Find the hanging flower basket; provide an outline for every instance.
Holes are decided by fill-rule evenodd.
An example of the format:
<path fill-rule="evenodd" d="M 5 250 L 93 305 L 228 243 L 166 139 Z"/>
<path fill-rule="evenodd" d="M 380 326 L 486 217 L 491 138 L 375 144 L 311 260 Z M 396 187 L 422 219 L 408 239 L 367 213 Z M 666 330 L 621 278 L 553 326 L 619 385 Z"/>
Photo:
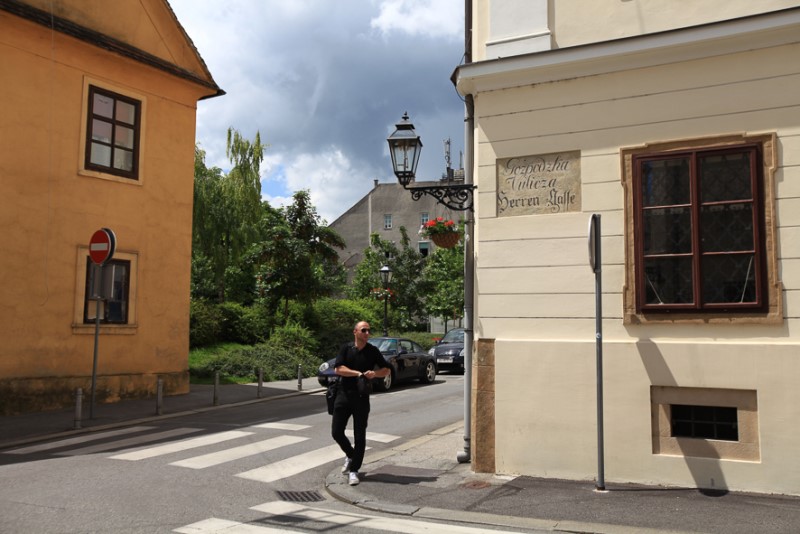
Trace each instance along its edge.
<path fill-rule="evenodd" d="M 455 247 L 458 243 L 460 238 L 460 234 L 456 232 L 450 232 L 452 233 L 434 234 L 430 236 L 431 240 L 440 248 L 451 248 Z"/>
<path fill-rule="evenodd" d="M 461 233 L 457 224 L 452 220 L 446 220 L 442 217 L 438 217 L 429 221 L 421 226 L 419 233 L 422 236 L 431 239 L 439 248 L 452 248 L 456 246 L 460 238 Z"/>

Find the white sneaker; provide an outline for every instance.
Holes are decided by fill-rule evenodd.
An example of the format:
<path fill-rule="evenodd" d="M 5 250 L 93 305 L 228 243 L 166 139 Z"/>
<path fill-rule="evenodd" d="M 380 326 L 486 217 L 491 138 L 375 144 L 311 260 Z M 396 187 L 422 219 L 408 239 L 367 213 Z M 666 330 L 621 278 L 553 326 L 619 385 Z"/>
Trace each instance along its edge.
<path fill-rule="evenodd" d="M 346 458 L 343 466 L 341 471 L 344 475 L 345 474 L 349 473 L 350 469 L 350 466 L 352 462 L 352 459 L 348 458 Z"/>
<path fill-rule="evenodd" d="M 358 472 L 352 471 L 349 474 L 349 479 L 348 481 L 349 485 L 353 486 L 358 485 L 360 481 L 359 479 Z"/>

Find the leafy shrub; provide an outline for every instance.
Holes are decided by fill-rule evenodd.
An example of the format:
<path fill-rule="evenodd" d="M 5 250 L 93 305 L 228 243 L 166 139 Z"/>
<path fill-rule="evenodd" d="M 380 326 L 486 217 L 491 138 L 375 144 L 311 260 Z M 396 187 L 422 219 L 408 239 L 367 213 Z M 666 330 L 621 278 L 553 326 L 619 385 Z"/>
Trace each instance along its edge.
<path fill-rule="evenodd" d="M 267 337 L 269 322 L 259 307 L 247 307 L 234 302 L 227 302 L 219 305 L 220 313 L 222 317 L 222 325 L 221 340 L 246 344 L 253 344 L 264 341 Z"/>
<path fill-rule="evenodd" d="M 412 340 L 416 342 L 421 345 L 425 350 L 429 349 L 434 346 L 434 339 L 437 338 L 437 339 L 442 337 L 442 334 L 433 333 L 425 332 L 418 332 L 414 331 L 412 332 L 405 332 L 399 335 L 399 337 L 404 337 Z"/>
<path fill-rule="evenodd" d="M 367 300 L 341 300 L 327 298 L 317 300 L 314 304 L 314 311 L 316 327 L 315 332 L 323 360 L 327 360 L 335 355 L 342 344 L 353 340 L 353 327 L 359 321 L 364 320 L 375 326 L 382 324 L 382 307 L 380 316 L 376 314 L 374 303 Z"/>
<path fill-rule="evenodd" d="M 311 331 L 308 329 L 295 323 L 290 324 L 274 328 L 267 345 L 277 348 L 284 348 L 310 354 L 314 354 L 317 352 L 318 344 Z"/>
<path fill-rule="evenodd" d="M 194 377 L 202 379 L 212 378 L 217 370 L 223 380 L 240 379 L 256 381 L 258 368 L 263 369 L 263 380 L 268 381 L 296 379 L 298 372 L 298 364 L 304 377 L 310 377 L 315 375 L 320 362 L 315 353 L 316 343 L 310 331 L 298 325 L 287 325 L 275 329 L 268 341 L 253 346 L 218 352 L 190 367 L 190 374 Z"/>
<path fill-rule="evenodd" d="M 223 318 L 217 306 L 206 301 L 193 299 L 190 304 L 190 347 L 201 347 L 211 345 L 220 341 L 222 330 L 222 322 Z"/>

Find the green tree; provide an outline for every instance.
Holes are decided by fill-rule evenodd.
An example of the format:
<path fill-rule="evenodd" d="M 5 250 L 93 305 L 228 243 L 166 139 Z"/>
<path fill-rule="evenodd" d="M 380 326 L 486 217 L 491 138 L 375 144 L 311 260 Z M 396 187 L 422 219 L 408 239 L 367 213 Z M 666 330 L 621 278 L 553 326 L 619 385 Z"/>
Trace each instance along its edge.
<path fill-rule="evenodd" d="M 464 304 L 464 246 L 462 240 L 456 247 L 449 249 L 437 248 L 427 259 L 423 274 L 428 290 L 425 304 L 427 311 L 430 315 L 443 318 L 446 324 L 448 320 L 455 320 L 463 316 Z"/>
<path fill-rule="evenodd" d="M 390 287 L 394 295 L 390 302 L 391 314 L 391 323 L 394 328 L 405 330 L 412 328 L 424 319 L 425 313 L 424 301 L 426 289 L 425 280 L 420 276 L 426 259 L 411 246 L 406 229 L 401 226 L 401 247 L 399 248 L 393 243 L 382 239 L 376 234 L 372 234 L 370 245 L 363 253 L 364 257 L 356 268 L 353 281 L 348 293 L 351 299 L 369 298 L 373 289 L 382 287 L 379 271 L 383 265 L 388 265 L 392 270 L 392 280 Z"/>
<path fill-rule="evenodd" d="M 400 330 L 412 330 L 420 323 L 425 321 L 425 295 L 427 291 L 427 283 L 421 274 L 425 265 L 425 259 L 416 248 L 412 246 L 406 228 L 401 226 L 399 230 L 401 234 L 401 246 L 389 265 L 393 271 L 391 287 L 395 293 L 393 305 L 397 312 L 396 325 Z"/>
<path fill-rule="evenodd" d="M 234 168 L 226 175 L 218 167 L 208 168 L 205 163 L 205 152 L 196 146 L 193 223 L 193 258 L 198 267 L 202 265 L 206 269 L 196 269 L 196 273 L 212 271 L 217 300 L 223 302 L 226 298 L 226 279 L 239 281 L 240 261 L 244 253 L 257 237 L 255 230 L 261 214 L 260 164 L 263 160 L 265 148 L 257 132 L 253 142 L 243 138 L 235 129 L 229 128 L 227 140 L 227 155 Z M 195 280 L 194 286 L 199 288 L 208 286 Z"/>
<path fill-rule="evenodd" d="M 381 281 L 379 273 L 380 268 L 384 265 L 389 265 L 391 269 L 390 258 L 395 257 L 398 253 L 397 247 L 391 242 L 381 239 L 378 234 L 374 233 L 370 235 L 370 246 L 363 250 L 363 258 L 356 268 L 354 274 L 353 280 L 347 292 L 349 297 L 354 300 L 368 298 L 372 297 L 371 292 L 373 289 L 381 287 Z"/>
<path fill-rule="evenodd" d="M 335 231 L 324 225 L 311 202 L 307 190 L 295 192 L 292 205 L 276 212 L 268 210 L 261 222 L 262 240 L 252 247 L 250 256 L 257 269 L 257 286 L 259 295 L 274 307 L 282 300 L 284 307 L 284 318 L 288 317 L 288 304 L 292 300 L 307 304 L 316 298 L 330 294 L 339 289 L 330 280 L 342 279 L 341 268 L 338 264 L 337 249 L 345 248 L 344 240 Z M 325 279 L 328 274 L 332 275 L 332 279 Z"/>

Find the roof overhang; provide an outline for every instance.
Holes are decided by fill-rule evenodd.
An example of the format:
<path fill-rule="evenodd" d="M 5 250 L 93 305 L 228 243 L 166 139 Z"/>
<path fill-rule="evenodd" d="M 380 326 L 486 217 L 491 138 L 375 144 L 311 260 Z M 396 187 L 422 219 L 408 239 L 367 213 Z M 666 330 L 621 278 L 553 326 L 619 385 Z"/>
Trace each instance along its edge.
<path fill-rule="evenodd" d="M 204 87 L 212 91 L 207 95 L 200 98 L 204 99 L 224 95 L 224 91 L 214 82 L 209 72 L 207 79 L 187 70 L 119 40 L 81 25 L 69 20 L 41 10 L 16 0 L 0 0 L 0 10 L 4 11 L 106 50 L 160 70 L 174 76 L 185 79 Z"/>
<path fill-rule="evenodd" d="M 472 63 L 458 66 L 450 79 L 462 96 L 477 94 L 481 92 L 552 82 L 706 58 L 796 43 L 800 42 L 800 8 L 792 8 L 759 15 L 645 35 Z"/>

